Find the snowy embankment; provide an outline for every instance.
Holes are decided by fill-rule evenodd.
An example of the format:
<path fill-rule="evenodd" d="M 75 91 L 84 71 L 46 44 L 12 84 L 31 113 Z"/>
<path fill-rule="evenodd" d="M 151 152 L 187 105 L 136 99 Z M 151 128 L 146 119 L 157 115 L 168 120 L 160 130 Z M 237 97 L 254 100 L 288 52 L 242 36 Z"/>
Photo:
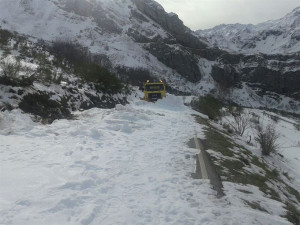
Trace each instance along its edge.
<path fill-rule="evenodd" d="M 280 163 L 280 167 L 287 172 L 290 177 L 294 179 L 294 183 L 300 191 L 300 119 L 296 120 L 291 118 L 280 116 L 274 113 L 270 112 L 266 113 L 260 110 L 251 110 L 261 116 L 262 120 L 264 124 L 274 124 L 274 125 L 279 136 L 277 143 L 278 143 L 278 152 L 283 156 L 282 163 L 279 162 L 271 162 L 276 165 Z"/>
<path fill-rule="evenodd" d="M 77 113 L 77 120 L 58 120 L 50 125 L 43 125 L 32 122 L 28 115 L 22 114 L 17 110 L 10 112 L 1 112 L 0 135 L 0 224 L 28 224 L 32 225 L 49 224 L 131 224 L 241 224 L 253 224 L 257 221 L 262 224 L 288 224 L 285 219 L 265 213 L 260 213 L 235 200 L 231 202 L 228 198 L 217 199 L 207 180 L 193 180 L 191 174 L 195 168 L 195 149 L 188 148 L 186 143 L 196 134 L 203 139 L 201 126 L 197 124 L 191 114 L 196 113 L 184 105 L 182 98 L 169 95 L 166 99 L 156 102 L 155 104 L 133 99 L 129 105 L 123 106 L 119 105 L 114 109 L 93 109 Z"/>
<path fill-rule="evenodd" d="M 278 138 L 275 142 L 277 147 L 277 151 L 282 157 L 275 157 L 274 155 L 270 157 L 263 157 L 261 151 L 259 144 L 255 139 L 257 135 L 257 131 L 254 127 L 258 124 L 253 124 L 253 122 L 249 122 L 250 127 L 247 128 L 243 137 L 237 137 L 235 141 L 239 144 L 245 147 L 255 155 L 262 158 L 276 169 L 288 174 L 289 177 L 293 179 L 293 183 L 298 190 L 300 187 L 300 119 L 291 118 L 284 116 L 271 112 L 263 110 L 255 109 L 246 109 L 244 112 L 245 117 L 252 115 L 255 115 L 259 121 L 260 125 L 265 128 L 269 125 L 274 126 Z M 222 118 L 223 123 L 231 123 L 234 127 L 235 122 L 233 116 L 227 116 Z M 247 145 L 250 143 L 251 141 L 251 145 Z"/>

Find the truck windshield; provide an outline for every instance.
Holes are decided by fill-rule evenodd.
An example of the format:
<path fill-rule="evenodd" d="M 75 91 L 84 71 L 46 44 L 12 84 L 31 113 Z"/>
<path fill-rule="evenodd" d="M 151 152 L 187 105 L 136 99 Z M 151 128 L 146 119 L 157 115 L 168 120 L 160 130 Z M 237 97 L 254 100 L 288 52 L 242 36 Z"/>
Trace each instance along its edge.
<path fill-rule="evenodd" d="M 148 91 L 163 91 L 164 89 L 164 85 L 162 84 L 146 84 L 145 88 L 147 92 Z"/>

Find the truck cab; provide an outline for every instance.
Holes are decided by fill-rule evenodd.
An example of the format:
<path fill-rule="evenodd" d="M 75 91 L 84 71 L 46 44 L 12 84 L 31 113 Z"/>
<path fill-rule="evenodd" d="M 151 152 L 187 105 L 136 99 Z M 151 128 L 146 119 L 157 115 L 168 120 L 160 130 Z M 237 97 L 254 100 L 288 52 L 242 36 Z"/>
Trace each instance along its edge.
<path fill-rule="evenodd" d="M 156 82 L 150 82 L 148 79 L 147 81 L 144 85 L 144 100 L 153 102 L 163 98 L 166 97 L 166 89 L 165 85 L 162 81 Z"/>

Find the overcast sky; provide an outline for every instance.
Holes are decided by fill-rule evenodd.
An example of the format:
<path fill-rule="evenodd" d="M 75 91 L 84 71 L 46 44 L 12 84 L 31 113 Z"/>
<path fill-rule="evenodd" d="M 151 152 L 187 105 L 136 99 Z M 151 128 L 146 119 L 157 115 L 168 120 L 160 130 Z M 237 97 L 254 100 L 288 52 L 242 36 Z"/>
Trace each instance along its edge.
<path fill-rule="evenodd" d="M 300 5 L 300 0 L 155 0 L 158 2 L 164 7 L 167 12 L 175 12 L 184 23 L 187 26 L 194 30 L 211 28 L 219 24 L 238 23 L 246 24 L 250 23 L 255 24 L 269 20 L 278 19 L 284 16 Z"/>

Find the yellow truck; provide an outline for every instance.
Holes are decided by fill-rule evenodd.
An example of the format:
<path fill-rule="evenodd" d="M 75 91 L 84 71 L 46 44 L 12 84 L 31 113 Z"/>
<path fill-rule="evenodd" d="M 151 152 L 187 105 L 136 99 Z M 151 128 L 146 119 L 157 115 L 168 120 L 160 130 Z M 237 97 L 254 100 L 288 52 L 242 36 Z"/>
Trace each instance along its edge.
<path fill-rule="evenodd" d="M 143 99 L 147 101 L 152 101 L 150 102 L 156 101 L 165 97 L 166 97 L 166 88 L 165 84 L 161 80 L 158 82 L 149 82 L 149 80 L 147 80 L 147 81 L 144 85 L 144 97 Z"/>

